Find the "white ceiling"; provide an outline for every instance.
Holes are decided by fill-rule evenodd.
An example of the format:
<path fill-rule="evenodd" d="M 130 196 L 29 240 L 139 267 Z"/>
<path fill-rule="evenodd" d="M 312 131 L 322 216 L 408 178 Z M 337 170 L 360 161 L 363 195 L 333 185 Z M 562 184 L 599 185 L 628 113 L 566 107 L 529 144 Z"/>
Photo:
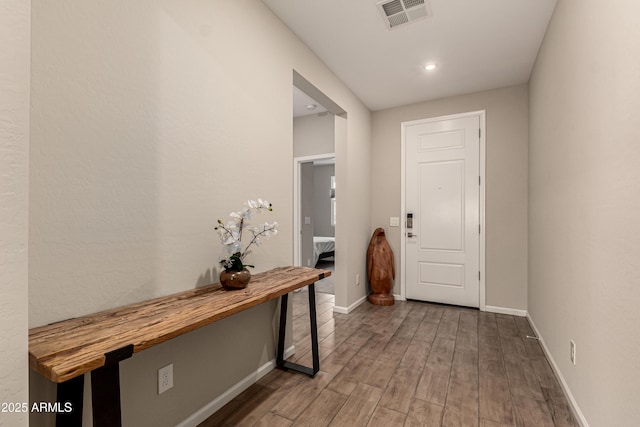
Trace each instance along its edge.
<path fill-rule="evenodd" d="M 315 52 L 334 73 L 372 110 L 377 110 L 455 95 L 508 86 L 527 82 L 550 18 L 557 0 L 426 0 L 434 15 L 388 31 L 376 4 L 380 0 L 262 0 L 308 46 Z M 439 68 L 431 72 L 423 71 L 424 64 L 436 62 Z"/>

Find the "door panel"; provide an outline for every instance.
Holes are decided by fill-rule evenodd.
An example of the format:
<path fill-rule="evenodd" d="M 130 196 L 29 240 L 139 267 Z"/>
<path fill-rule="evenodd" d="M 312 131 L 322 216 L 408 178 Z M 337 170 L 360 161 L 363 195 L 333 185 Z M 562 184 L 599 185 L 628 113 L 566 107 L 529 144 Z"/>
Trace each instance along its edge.
<path fill-rule="evenodd" d="M 420 231 L 418 235 L 421 250 L 438 250 L 463 251 L 464 239 L 464 162 L 459 160 L 445 162 L 426 162 L 418 165 L 418 192 L 420 211 L 418 218 Z"/>
<path fill-rule="evenodd" d="M 436 263 L 420 262 L 420 277 L 419 281 L 423 283 L 431 283 L 432 285 L 451 286 L 461 288 L 464 286 L 464 265 L 458 264 L 446 264 Z"/>
<path fill-rule="evenodd" d="M 479 154 L 480 150 L 479 137 L 480 119 L 478 115 L 460 118 L 410 124 L 405 127 L 405 191 L 406 212 L 413 214 L 413 228 L 408 228 L 405 240 L 406 268 L 406 298 L 475 307 L 479 307 L 479 207 Z"/>

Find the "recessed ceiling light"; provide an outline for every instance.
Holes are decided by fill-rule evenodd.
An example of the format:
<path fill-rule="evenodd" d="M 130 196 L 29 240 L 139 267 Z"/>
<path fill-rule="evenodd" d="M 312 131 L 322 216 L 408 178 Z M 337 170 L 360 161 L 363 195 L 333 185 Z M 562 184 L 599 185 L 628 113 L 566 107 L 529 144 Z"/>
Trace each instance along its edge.
<path fill-rule="evenodd" d="M 433 63 L 429 63 L 431 64 L 428 64 L 424 67 L 426 71 L 432 71 L 436 69 L 437 67 L 437 65 Z"/>

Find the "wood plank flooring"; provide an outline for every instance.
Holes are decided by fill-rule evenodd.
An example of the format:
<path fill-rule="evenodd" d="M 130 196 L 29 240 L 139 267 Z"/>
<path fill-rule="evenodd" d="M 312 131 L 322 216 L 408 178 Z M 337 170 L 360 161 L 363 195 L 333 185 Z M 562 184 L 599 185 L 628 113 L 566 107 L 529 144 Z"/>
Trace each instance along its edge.
<path fill-rule="evenodd" d="M 477 310 L 417 302 L 399 302 L 387 308 L 364 303 L 348 316 L 332 312 L 334 295 L 316 294 L 321 368 L 315 378 L 275 369 L 202 423 L 200 427 L 225 426 L 406 426 L 473 426 L 480 427 L 535 426 L 578 427 L 568 404 L 538 341 L 525 338 L 534 334 L 525 318 L 481 312 Z M 296 351 L 291 360 L 311 366 L 307 294 L 306 290 L 292 295 L 293 329 Z"/>

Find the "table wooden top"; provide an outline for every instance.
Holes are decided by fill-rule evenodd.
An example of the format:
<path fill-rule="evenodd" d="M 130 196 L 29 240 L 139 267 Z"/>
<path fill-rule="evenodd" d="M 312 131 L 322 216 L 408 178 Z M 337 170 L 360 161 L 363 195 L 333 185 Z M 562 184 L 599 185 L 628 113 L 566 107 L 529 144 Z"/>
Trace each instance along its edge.
<path fill-rule="evenodd" d="M 57 384 L 106 365 L 106 354 L 131 346 L 136 353 L 191 331 L 313 283 L 320 279 L 331 275 L 330 271 L 304 267 L 282 267 L 254 275 L 245 289 L 228 291 L 216 284 L 185 291 L 171 295 L 34 328 L 29 330 L 29 358 L 31 368 Z"/>

